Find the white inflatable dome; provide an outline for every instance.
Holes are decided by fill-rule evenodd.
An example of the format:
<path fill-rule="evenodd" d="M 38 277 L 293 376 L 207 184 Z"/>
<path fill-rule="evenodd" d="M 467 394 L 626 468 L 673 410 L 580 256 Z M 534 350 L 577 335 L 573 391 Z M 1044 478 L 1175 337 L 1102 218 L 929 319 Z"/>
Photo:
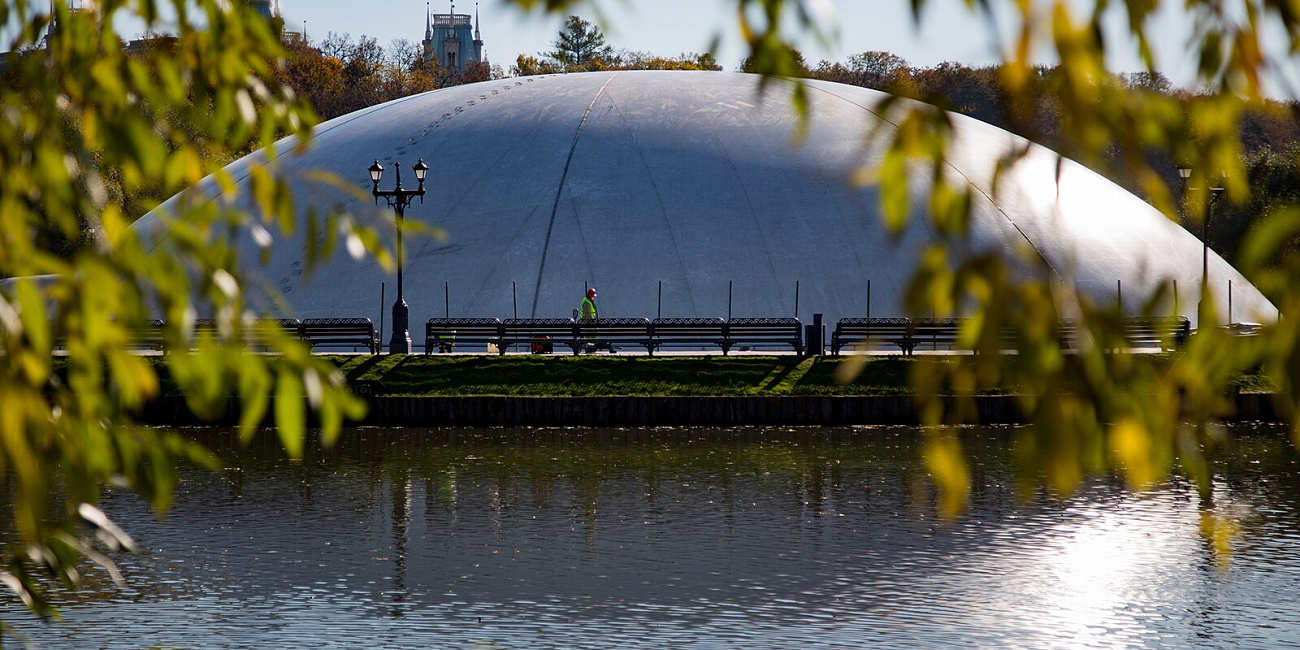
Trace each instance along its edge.
<path fill-rule="evenodd" d="M 445 229 L 446 240 L 408 239 L 404 290 L 417 347 L 423 320 L 432 317 L 568 317 L 577 306 L 587 285 L 597 287 L 601 317 L 747 317 L 783 317 L 797 314 L 807 323 L 818 312 L 829 320 L 860 315 L 903 316 L 902 299 L 918 253 L 931 239 L 923 194 L 914 191 L 914 219 L 900 238 L 890 238 L 879 218 L 878 187 L 858 187 L 848 180 L 853 171 L 883 155 L 864 135 L 882 119 L 873 109 L 885 95 L 868 89 L 810 80 L 811 128 L 802 145 L 792 142 L 797 122 L 787 87 L 779 83 L 760 96 L 758 76 L 731 73 L 646 71 L 594 73 L 498 80 L 412 96 L 331 120 L 319 127 L 306 154 L 290 154 L 294 141 L 280 142 L 276 171 L 292 179 L 298 210 L 342 208 L 380 226 L 392 214 L 372 203 L 367 169 L 376 158 L 387 170 L 380 189 L 392 188 L 394 163 L 402 163 L 404 187 L 417 185 L 410 169 L 420 157 L 430 166 L 425 201 L 412 204 L 405 217 Z M 1064 161 L 1045 148 L 1033 146 L 993 193 L 991 179 L 997 159 L 1026 141 L 983 122 L 958 116 L 949 169 L 975 189 L 970 241 L 975 249 L 1042 256 L 1051 275 L 1103 300 L 1121 299 L 1134 315 L 1159 282 L 1177 280 L 1179 312 L 1194 321 L 1201 277 L 1201 242 L 1129 192 L 1076 163 Z M 295 237 L 274 242 L 268 264 L 261 267 L 253 240 L 239 243 L 264 290 L 283 297 L 281 310 L 297 317 L 370 317 L 377 322 L 395 296 L 395 281 L 371 260 L 356 261 L 341 249 L 307 281 L 303 273 L 301 228 Z M 1229 265 L 1211 252 L 1208 272 L 1221 315 L 1228 312 L 1228 282 L 1232 283 L 1234 321 L 1272 321 L 1277 309 Z M 354 184 L 363 198 L 309 180 L 306 171 L 324 169 Z M 254 155 L 229 165 L 232 176 L 245 186 Z M 136 227 L 149 229 L 157 215 L 148 215 Z M 916 177 L 913 185 L 923 191 L 928 178 Z M 387 284 L 386 303 L 380 301 L 381 282 Z"/>

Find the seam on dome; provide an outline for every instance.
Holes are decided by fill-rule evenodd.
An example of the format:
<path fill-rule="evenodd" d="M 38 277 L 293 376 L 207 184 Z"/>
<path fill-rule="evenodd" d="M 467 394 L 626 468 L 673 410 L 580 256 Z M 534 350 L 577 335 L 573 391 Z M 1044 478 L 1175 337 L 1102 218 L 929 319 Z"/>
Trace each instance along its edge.
<path fill-rule="evenodd" d="M 444 89 L 436 90 L 396 99 L 378 106 L 374 106 L 352 113 L 348 118 L 320 131 L 313 131 L 312 136 L 314 138 L 339 128 L 355 120 L 368 116 L 386 109 Z M 145 254 L 151 254 L 164 242 L 169 239 L 169 235 L 164 232 L 163 236 L 154 241 Z M 264 151 L 276 147 L 275 142 L 268 147 L 264 147 L 229 164 L 234 164 L 247 157 L 262 154 L 264 164 L 266 161 Z M 231 178 L 234 184 L 240 183 L 247 179 L 251 172 L 246 171 L 237 178 Z M 204 206 L 215 200 L 216 196 L 208 195 L 206 199 L 196 204 L 196 208 Z M 211 178 L 213 174 L 209 174 L 194 187 L 201 188 L 204 182 Z M 299 145 L 300 139 L 296 136 L 289 136 L 296 140 L 293 146 L 286 148 L 291 149 Z M 182 194 L 187 190 L 182 190 Z"/>
<path fill-rule="evenodd" d="M 614 73 L 600 88 L 591 101 L 578 125 L 560 177 L 546 233 L 533 296 L 533 300 L 530 317 L 535 318 L 539 299 L 542 281 L 549 251 L 549 247 L 562 194 L 566 183 L 569 170 L 584 128 L 596 104 L 603 95 L 608 85 L 622 73 Z"/>
<path fill-rule="evenodd" d="M 672 243 L 673 251 L 677 261 L 677 269 L 686 279 L 685 266 L 679 241 L 665 207 L 662 195 L 658 188 L 658 184 L 635 132 L 627 121 L 619 106 L 615 102 L 614 109 L 620 120 L 632 135 L 633 146 L 643 167 L 646 172 L 648 180 L 654 193 L 660 216 L 664 223 L 669 238 Z M 684 285 L 691 313 L 698 313 L 690 281 L 684 281 Z"/>
<path fill-rule="evenodd" d="M 1063 279 L 1062 275 L 1032 239 L 1025 232 L 1005 211 L 991 195 L 972 181 L 968 176 L 945 159 L 944 165 L 964 180 L 968 185 L 985 198 L 997 213 L 1023 238 L 1046 267 L 1059 279 Z M 827 94 L 858 107 L 897 129 L 898 125 L 881 115 L 873 109 L 827 89 L 811 84 L 805 84 L 805 87 Z M 1063 157 L 1053 152 L 1059 160 Z M 1057 192 L 1059 196 L 1059 181 Z"/>

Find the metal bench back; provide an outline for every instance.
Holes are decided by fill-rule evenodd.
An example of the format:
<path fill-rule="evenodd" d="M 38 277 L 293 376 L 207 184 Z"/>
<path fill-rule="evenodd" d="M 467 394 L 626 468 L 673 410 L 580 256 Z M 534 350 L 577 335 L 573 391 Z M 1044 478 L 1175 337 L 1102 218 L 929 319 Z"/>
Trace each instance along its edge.
<path fill-rule="evenodd" d="M 580 336 L 618 337 L 635 336 L 648 336 L 650 321 L 645 318 L 619 318 L 615 319 L 600 319 L 594 320 L 580 319 L 576 321 Z"/>
<path fill-rule="evenodd" d="M 798 318 L 744 318 L 726 321 L 727 331 L 731 337 L 744 336 L 760 336 L 783 335 L 792 333 L 796 336 L 800 335 L 802 324 Z"/>
<path fill-rule="evenodd" d="M 669 318 L 667 319 L 654 319 L 651 323 L 655 336 L 721 336 L 725 322 L 722 318 Z"/>
<path fill-rule="evenodd" d="M 310 347 L 324 346 L 328 347 L 337 345 L 366 346 L 373 354 L 379 351 L 378 335 L 370 318 L 319 318 L 317 319 L 307 319 L 302 322 L 302 336 Z"/>
<path fill-rule="evenodd" d="M 575 331 L 575 323 L 573 319 L 563 318 L 545 318 L 541 319 L 508 319 L 503 321 L 504 331 L 507 338 L 516 338 L 520 337 L 529 338 L 536 336 L 572 336 Z"/>
<path fill-rule="evenodd" d="M 492 318 L 468 317 L 470 318 L 431 318 L 426 322 L 425 333 L 425 354 L 431 354 L 434 348 L 442 344 L 448 345 L 465 344 L 500 345 L 502 333 L 502 324 L 500 319 Z"/>
<path fill-rule="evenodd" d="M 500 334 L 502 322 L 496 318 L 431 318 L 426 323 L 426 336 L 448 331 L 456 333 L 457 338 L 490 335 L 496 336 Z"/>

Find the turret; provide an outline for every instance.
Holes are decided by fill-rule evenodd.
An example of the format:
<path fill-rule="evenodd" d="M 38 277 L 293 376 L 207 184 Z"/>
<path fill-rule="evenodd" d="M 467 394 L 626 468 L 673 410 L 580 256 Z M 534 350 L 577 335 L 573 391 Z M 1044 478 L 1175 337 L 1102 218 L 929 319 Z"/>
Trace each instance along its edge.
<path fill-rule="evenodd" d="M 485 62 L 483 54 L 483 42 L 481 38 L 479 15 L 479 5 L 476 1 L 475 8 L 475 22 L 473 46 L 474 50 L 474 60 L 481 62 Z"/>

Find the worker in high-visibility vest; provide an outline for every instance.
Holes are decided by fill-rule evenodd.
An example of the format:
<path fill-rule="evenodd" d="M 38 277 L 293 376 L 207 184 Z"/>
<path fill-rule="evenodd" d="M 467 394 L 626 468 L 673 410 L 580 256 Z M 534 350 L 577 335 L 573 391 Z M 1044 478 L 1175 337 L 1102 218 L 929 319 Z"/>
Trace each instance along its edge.
<path fill-rule="evenodd" d="M 579 318 L 583 320 L 598 320 L 598 315 L 597 308 L 594 300 L 597 296 L 596 288 L 592 287 L 587 290 L 586 294 L 579 307 Z"/>
<path fill-rule="evenodd" d="M 598 322 L 598 311 L 595 302 L 597 295 L 595 288 L 593 287 L 588 289 L 577 311 L 578 315 L 579 321 L 583 323 L 594 323 Z M 584 347 L 588 353 L 594 352 L 596 348 L 596 344 L 592 340 L 596 338 L 595 333 L 595 329 L 591 328 L 590 332 L 586 336 L 589 340 Z"/>

